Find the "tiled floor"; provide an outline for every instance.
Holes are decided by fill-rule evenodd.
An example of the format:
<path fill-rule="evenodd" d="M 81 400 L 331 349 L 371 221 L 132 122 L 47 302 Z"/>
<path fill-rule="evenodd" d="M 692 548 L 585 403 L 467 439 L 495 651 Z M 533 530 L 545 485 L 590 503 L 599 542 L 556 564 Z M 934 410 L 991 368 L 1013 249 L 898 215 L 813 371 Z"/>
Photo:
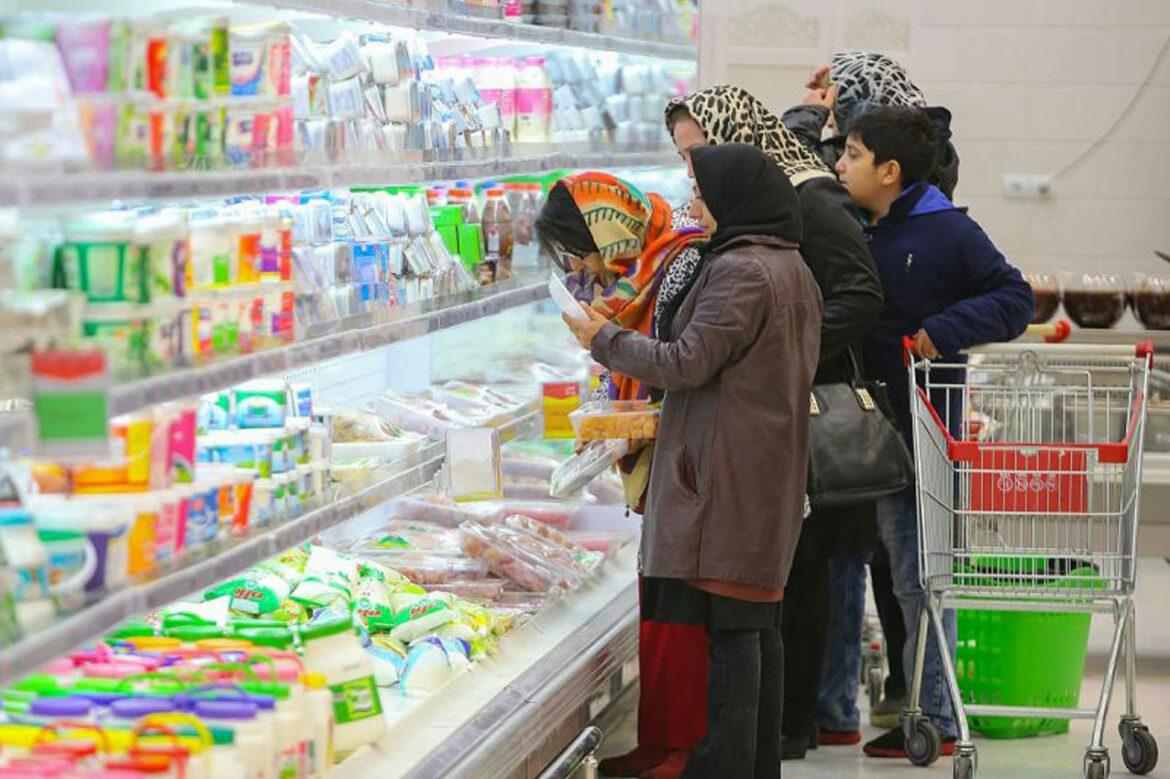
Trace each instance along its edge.
<path fill-rule="evenodd" d="M 1140 561 L 1137 595 L 1139 672 L 1138 701 L 1140 714 L 1162 745 L 1163 761 L 1150 776 L 1170 779 L 1170 567 L 1164 559 L 1147 558 Z M 983 779 L 1074 779 L 1081 776 L 1081 762 L 1092 724 L 1088 722 L 1074 722 L 1068 735 L 1013 741 L 976 740 L 979 753 L 979 776 Z M 823 747 L 809 754 L 807 760 L 784 763 L 783 774 L 786 779 L 864 779 L 883 777 L 951 777 L 951 760 L 944 758 L 929 769 L 916 769 L 907 762 L 865 758 L 857 747 Z M 1096 616 L 1090 640 L 1090 656 L 1080 704 L 1088 706 L 1099 694 L 1105 658 L 1111 636 L 1111 620 Z M 1113 760 L 1113 777 L 1129 776 L 1121 760 L 1116 721 L 1124 707 L 1124 690 L 1119 673 L 1105 739 Z M 623 753 L 635 742 L 635 716 L 632 712 L 607 734 L 600 756 Z M 868 739 L 881 732 L 866 726 L 864 736 Z"/>

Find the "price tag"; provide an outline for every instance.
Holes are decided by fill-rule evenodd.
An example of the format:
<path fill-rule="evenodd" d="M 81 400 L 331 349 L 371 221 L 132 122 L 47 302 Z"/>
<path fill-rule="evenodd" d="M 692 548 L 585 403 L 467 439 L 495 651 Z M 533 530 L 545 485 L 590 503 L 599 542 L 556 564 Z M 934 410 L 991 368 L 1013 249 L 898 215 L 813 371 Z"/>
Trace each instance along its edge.
<path fill-rule="evenodd" d="M 544 438 L 570 439 L 576 437 L 568 414 L 579 408 L 581 401 L 581 385 L 577 382 L 545 382 L 542 386 L 542 406 Z"/>
<path fill-rule="evenodd" d="M 99 351 L 49 351 L 33 353 L 31 357 L 33 384 L 33 403 L 41 449 L 48 454 L 109 455 L 108 427 L 110 406 L 109 394 L 111 381 L 106 355 Z"/>

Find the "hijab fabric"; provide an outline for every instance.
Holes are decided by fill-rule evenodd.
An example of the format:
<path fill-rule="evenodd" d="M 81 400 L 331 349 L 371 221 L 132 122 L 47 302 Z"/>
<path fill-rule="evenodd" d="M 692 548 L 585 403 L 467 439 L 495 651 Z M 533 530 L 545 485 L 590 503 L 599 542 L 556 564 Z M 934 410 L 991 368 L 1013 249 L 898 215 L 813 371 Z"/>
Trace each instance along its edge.
<path fill-rule="evenodd" d="M 834 55 L 830 67 L 830 81 L 838 87 L 834 110 L 839 134 L 846 135 L 854 121 L 872 108 L 882 105 L 892 105 L 919 108 L 926 108 L 926 101 L 922 92 L 910 79 L 904 68 L 889 56 L 871 52 L 844 52 Z"/>
<path fill-rule="evenodd" d="M 735 239 L 747 235 L 771 236 L 799 244 L 803 236 L 799 199 L 794 186 L 769 156 L 755 146 L 741 143 L 731 143 L 715 146 L 699 146 L 691 150 L 695 178 L 701 197 L 718 224 L 707 247 L 707 252 L 717 251 Z"/>
<path fill-rule="evenodd" d="M 604 277 L 585 271 L 568 274 L 566 285 L 577 299 L 587 304 L 620 326 L 654 338 L 654 312 L 658 291 L 666 271 L 683 249 L 706 239 L 700 228 L 684 228 L 677 231 L 671 228 L 671 208 L 665 199 L 655 193 L 646 194 L 632 184 L 606 173 L 588 172 L 561 179 L 554 188 L 562 188 L 570 195 L 605 265 Z M 611 380 L 616 400 L 640 399 L 648 396 L 648 388 L 640 382 L 620 374 L 613 374 Z"/>
<path fill-rule="evenodd" d="M 805 147 L 762 102 L 742 88 L 730 84 L 705 89 L 684 97 L 672 100 L 665 109 L 669 130 L 671 115 L 682 106 L 699 126 L 711 145 L 735 143 L 749 144 L 760 149 L 774 161 L 795 186 L 815 177 L 835 177 L 819 156 Z"/>

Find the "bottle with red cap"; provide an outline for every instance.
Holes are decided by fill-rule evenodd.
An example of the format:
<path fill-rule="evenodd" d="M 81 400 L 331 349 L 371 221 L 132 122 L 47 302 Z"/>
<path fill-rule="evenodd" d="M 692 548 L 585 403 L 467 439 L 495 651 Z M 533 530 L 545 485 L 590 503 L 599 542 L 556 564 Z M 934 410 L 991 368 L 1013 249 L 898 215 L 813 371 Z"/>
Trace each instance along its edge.
<path fill-rule="evenodd" d="M 486 191 L 487 198 L 483 210 L 482 218 L 485 240 L 485 259 L 484 266 L 491 266 L 481 269 L 481 283 L 512 278 L 513 234 L 512 213 L 504 194 L 504 188 L 491 188 Z"/>

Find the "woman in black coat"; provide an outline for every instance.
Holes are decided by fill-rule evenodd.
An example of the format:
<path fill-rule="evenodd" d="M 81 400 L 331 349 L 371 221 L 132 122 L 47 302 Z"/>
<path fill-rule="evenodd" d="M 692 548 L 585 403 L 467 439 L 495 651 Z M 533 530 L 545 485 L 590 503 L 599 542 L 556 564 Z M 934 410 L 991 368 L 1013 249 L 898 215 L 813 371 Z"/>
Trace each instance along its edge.
<path fill-rule="evenodd" d="M 860 338 L 882 310 L 883 300 L 880 282 L 862 230 L 858 209 L 827 166 L 804 146 L 761 102 L 740 87 L 727 86 L 711 88 L 672 102 L 666 109 L 667 125 L 680 152 L 700 143 L 750 142 L 769 154 L 797 188 L 804 228 L 801 253 L 819 285 L 825 303 L 821 334 L 820 358 L 815 384 L 837 383 L 846 379 L 850 362 L 845 350 L 852 349 L 860 356 Z M 815 512 L 805 520 L 794 563 L 785 590 L 785 647 L 784 728 L 786 757 L 801 757 L 818 730 L 821 669 L 827 649 L 828 623 L 835 594 L 830 592 L 829 559 L 845 555 L 857 559 L 869 554 L 877 544 L 875 504 Z"/>

